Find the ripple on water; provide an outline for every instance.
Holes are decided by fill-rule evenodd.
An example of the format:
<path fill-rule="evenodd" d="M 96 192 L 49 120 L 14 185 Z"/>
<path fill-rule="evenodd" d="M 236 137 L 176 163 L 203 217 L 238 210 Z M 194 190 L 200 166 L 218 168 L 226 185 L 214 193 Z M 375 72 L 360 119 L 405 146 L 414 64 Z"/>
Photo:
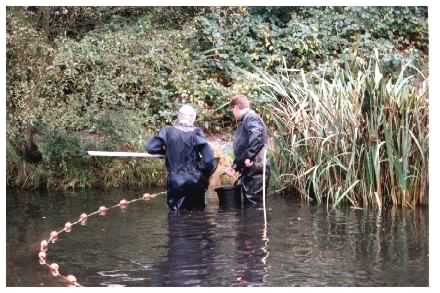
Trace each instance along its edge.
<path fill-rule="evenodd" d="M 136 202 L 123 211 L 116 209 L 104 217 L 97 217 L 89 220 L 86 226 L 75 226 L 71 232 L 62 234 L 59 241 L 49 248 L 49 260 L 59 263 L 63 271 L 74 274 L 81 285 L 88 286 L 257 286 L 377 286 L 427 286 L 429 267 L 428 219 L 427 210 L 415 212 L 384 211 L 380 214 L 372 211 L 345 209 L 327 212 L 325 208 L 305 205 L 280 197 L 271 197 L 268 203 L 271 209 L 268 213 L 268 226 L 264 225 L 262 211 L 252 209 L 234 210 L 219 210 L 215 204 L 200 212 L 169 214 L 163 199 L 159 198 L 149 202 Z M 52 286 L 64 286 L 59 282 L 52 282 L 47 276 L 47 270 L 40 266 L 36 257 L 28 248 L 41 241 L 39 237 L 77 217 L 85 210 L 89 212 L 101 205 L 109 206 L 120 201 L 121 194 L 111 195 L 103 194 L 87 198 L 83 196 L 73 197 L 63 200 L 51 200 L 51 196 L 41 197 L 41 206 L 50 206 L 53 212 L 42 210 L 47 219 L 28 217 L 15 208 L 16 204 L 8 196 L 7 249 L 7 274 L 8 286 L 38 286 L 42 283 Z M 131 199 L 130 194 L 124 194 L 124 198 Z"/>

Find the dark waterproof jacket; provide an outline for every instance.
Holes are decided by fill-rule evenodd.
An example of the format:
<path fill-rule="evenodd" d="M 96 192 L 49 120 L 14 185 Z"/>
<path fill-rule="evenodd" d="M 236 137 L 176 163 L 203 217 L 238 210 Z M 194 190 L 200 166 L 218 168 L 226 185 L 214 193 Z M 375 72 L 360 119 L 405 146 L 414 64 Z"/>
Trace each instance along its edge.
<path fill-rule="evenodd" d="M 257 156 L 267 142 L 267 129 L 262 119 L 252 110 L 249 110 L 242 118 L 239 125 L 234 134 L 234 141 L 233 146 L 235 158 L 233 164 L 233 168 L 241 173 L 246 169 L 244 162 L 248 158 L 252 161 L 257 161 Z"/>
<path fill-rule="evenodd" d="M 251 110 L 243 116 L 239 125 L 234 134 L 234 151 L 235 159 L 233 164 L 233 168 L 241 173 L 240 181 L 245 206 L 259 206 L 263 201 L 263 181 L 265 179 L 266 192 L 269 184 L 271 173 L 270 163 L 266 160 L 266 170 L 265 177 L 263 180 L 263 158 L 264 154 L 263 150 L 268 140 L 267 129 L 263 121 L 254 111 Z M 254 164 L 250 167 L 246 167 L 244 163 L 246 159 L 250 159 Z"/>
<path fill-rule="evenodd" d="M 207 190 L 209 178 L 215 167 L 213 152 L 207 141 L 205 136 L 200 128 L 180 125 L 162 128 L 157 136 L 154 136 L 145 146 L 146 151 L 152 154 L 161 154 L 165 155 L 165 162 L 168 173 L 167 182 L 167 202 L 170 208 L 174 210 L 181 208 L 203 208 L 205 204 L 205 191 Z"/>

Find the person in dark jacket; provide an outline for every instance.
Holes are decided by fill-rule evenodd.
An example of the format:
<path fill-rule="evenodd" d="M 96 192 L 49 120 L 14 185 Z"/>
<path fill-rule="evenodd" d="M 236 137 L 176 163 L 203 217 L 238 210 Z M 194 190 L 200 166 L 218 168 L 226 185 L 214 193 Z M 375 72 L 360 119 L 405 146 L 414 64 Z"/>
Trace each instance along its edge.
<path fill-rule="evenodd" d="M 212 149 L 208 143 L 204 134 L 200 128 L 194 126 L 194 122 L 196 117 L 196 111 L 189 105 L 184 105 L 179 109 L 177 122 L 172 126 L 162 128 L 159 133 L 146 143 L 145 150 L 152 154 L 160 154 L 165 155 L 165 162 L 168 173 L 167 182 L 167 204 L 171 210 L 184 209 L 203 209 L 205 206 L 205 194 L 208 187 L 209 178 L 215 169 L 215 161 Z"/>
<path fill-rule="evenodd" d="M 235 118 L 240 123 L 234 134 L 233 150 L 235 158 L 231 167 L 228 168 L 224 171 L 230 176 L 235 176 L 236 171 L 241 174 L 241 179 L 242 189 L 246 204 L 252 206 L 257 206 L 262 203 L 263 189 L 263 158 L 264 150 L 268 142 L 267 128 L 260 116 L 250 108 L 250 103 L 247 97 L 243 95 L 238 95 L 231 98 L 230 105 Z M 266 159 L 266 190 L 268 185 L 270 177 L 270 165 Z"/>

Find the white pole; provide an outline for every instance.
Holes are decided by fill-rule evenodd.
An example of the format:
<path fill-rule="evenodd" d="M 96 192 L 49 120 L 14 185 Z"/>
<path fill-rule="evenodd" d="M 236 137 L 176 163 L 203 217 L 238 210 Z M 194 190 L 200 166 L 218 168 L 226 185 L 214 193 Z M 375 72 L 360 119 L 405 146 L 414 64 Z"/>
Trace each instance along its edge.
<path fill-rule="evenodd" d="M 265 179 L 266 171 L 266 159 L 267 151 L 266 147 L 264 147 L 263 156 L 263 209 L 264 217 L 263 238 L 262 238 L 264 242 L 263 252 L 265 253 L 264 257 L 262 259 L 262 263 L 266 266 L 264 266 L 266 271 L 266 267 L 267 259 L 269 256 L 269 252 L 267 248 L 269 240 L 268 236 L 267 235 L 267 225 L 266 204 L 266 177 Z M 263 281 L 265 279 L 266 273 L 263 277 Z"/>
<path fill-rule="evenodd" d="M 263 154 L 263 180 L 263 202 L 264 220 L 265 229 L 267 225 L 266 204 L 266 184 L 265 180 L 266 172 L 266 159 L 267 151 L 266 147 L 264 147 Z M 266 229 L 265 230 L 266 232 Z"/>
<path fill-rule="evenodd" d="M 164 158 L 164 156 L 162 155 L 155 155 L 147 153 L 133 152 L 120 152 L 100 151 L 87 151 L 88 155 L 93 156 L 115 157 L 141 157 L 160 158 Z"/>

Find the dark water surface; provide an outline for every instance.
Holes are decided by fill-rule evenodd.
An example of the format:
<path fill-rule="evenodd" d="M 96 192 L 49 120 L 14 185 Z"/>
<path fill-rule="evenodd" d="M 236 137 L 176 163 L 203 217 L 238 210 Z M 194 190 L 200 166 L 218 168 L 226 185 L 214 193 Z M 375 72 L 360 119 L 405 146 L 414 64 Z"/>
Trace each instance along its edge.
<path fill-rule="evenodd" d="M 262 211 L 253 209 L 231 210 L 219 209 L 215 197 L 210 198 L 208 208 L 204 211 L 169 214 L 163 196 L 146 203 L 141 201 L 132 204 L 125 210 L 115 208 L 105 216 L 95 216 L 90 218 L 86 226 L 75 225 L 71 233 L 61 233 L 59 242 L 49 245 L 48 262 L 59 263 L 61 273 L 75 275 L 82 286 L 314 286 L 429 286 L 428 208 L 419 208 L 412 210 L 393 209 L 381 212 L 373 210 L 356 210 L 348 208 L 329 211 L 324 207 L 308 206 L 298 201 L 275 195 L 268 202 L 268 225 L 266 230 Z M 111 193 L 99 192 L 95 193 L 47 194 L 31 193 L 7 194 L 7 217 L 6 276 L 7 286 L 65 286 L 63 282 L 49 273 L 47 267 L 39 264 L 37 257 L 41 240 L 47 239 L 51 230 L 60 230 L 67 221 L 75 221 L 81 213 L 95 211 L 100 205 L 111 206 L 122 198 L 131 199 L 139 197 L 142 193 L 116 191 Z"/>

